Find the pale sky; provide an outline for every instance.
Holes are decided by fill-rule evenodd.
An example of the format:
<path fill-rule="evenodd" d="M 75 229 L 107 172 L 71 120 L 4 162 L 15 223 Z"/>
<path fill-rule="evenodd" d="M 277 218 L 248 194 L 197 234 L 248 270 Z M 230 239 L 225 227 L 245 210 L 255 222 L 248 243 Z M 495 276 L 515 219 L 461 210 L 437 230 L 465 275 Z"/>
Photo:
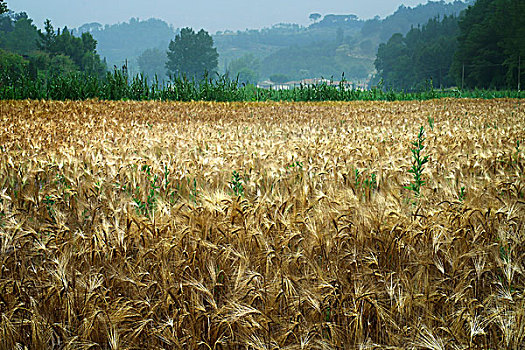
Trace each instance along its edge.
<path fill-rule="evenodd" d="M 42 28 L 46 18 L 50 19 L 55 28 L 67 26 L 71 29 L 90 22 L 98 22 L 102 24 L 111 24 L 128 21 L 132 17 L 137 17 L 143 20 L 154 17 L 163 20 L 177 28 L 189 26 L 195 29 L 203 28 L 209 32 L 214 33 L 219 30 L 234 30 L 257 29 L 279 23 L 295 23 L 306 25 L 310 23 L 308 18 L 310 13 L 316 12 L 323 15 L 330 14 L 355 14 L 359 17 L 365 19 L 371 18 L 377 15 L 384 17 L 392 13 L 402 4 L 413 7 L 421 3 L 426 3 L 426 0 L 309 0 L 227 0 L 223 1 L 207 0 L 193 0 L 187 1 L 171 0 L 28 0 L 7 0 L 8 8 L 16 12 L 25 11 L 38 27 Z"/>

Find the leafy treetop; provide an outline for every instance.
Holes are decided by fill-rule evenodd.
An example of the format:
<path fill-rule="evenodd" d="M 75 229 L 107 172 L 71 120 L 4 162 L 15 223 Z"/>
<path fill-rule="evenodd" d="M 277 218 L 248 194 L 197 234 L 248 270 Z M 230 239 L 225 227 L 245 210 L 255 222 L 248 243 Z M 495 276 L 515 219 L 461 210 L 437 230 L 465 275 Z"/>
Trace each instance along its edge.
<path fill-rule="evenodd" d="M 315 22 L 316 22 L 322 17 L 321 14 L 317 13 L 313 13 L 309 15 L 309 19 Z"/>
<path fill-rule="evenodd" d="M 166 66 L 168 75 L 178 76 L 185 75 L 190 78 L 201 78 L 207 73 L 211 74 L 216 72 L 218 64 L 218 55 L 217 50 L 213 45 L 213 39 L 206 31 L 202 29 L 197 33 L 191 28 L 183 28 L 179 34 L 175 36 L 175 40 L 170 41 L 168 53 L 168 59 Z"/>
<path fill-rule="evenodd" d="M 464 86 L 470 88 L 516 88 L 518 84 L 518 68 L 520 68 L 521 79 L 525 78 L 523 72 L 523 63 L 525 55 L 525 2 L 521 0 L 478 0 L 475 4 L 467 9 L 459 22 L 458 48 L 452 69 L 452 73 L 458 82 L 464 78 Z"/>

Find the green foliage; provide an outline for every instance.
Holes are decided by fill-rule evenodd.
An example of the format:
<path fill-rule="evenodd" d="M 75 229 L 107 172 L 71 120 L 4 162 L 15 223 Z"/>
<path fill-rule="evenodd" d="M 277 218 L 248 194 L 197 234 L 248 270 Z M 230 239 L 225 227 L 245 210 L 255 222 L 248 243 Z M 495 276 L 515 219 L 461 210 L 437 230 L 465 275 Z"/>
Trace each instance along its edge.
<path fill-rule="evenodd" d="M 232 191 L 235 196 L 243 196 L 244 192 L 244 187 L 242 183 L 242 179 L 240 175 L 237 171 L 233 171 L 232 176 L 230 183 L 230 187 Z"/>
<path fill-rule="evenodd" d="M 200 80 L 190 80 L 184 77 L 174 77 L 169 83 L 161 84 L 157 82 L 149 83 L 143 75 L 136 75 L 130 78 L 125 70 L 116 70 L 107 73 L 103 79 L 81 72 L 72 72 L 64 75 L 40 74 L 36 77 L 32 76 L 29 62 L 27 74 L 7 74 L 3 70 L 4 84 L 0 86 L 0 99 L 29 99 L 80 100 L 97 98 L 103 100 L 119 100 L 123 99 L 138 100 L 193 101 L 344 101 L 367 100 L 422 100 L 451 97 L 480 98 L 486 99 L 495 98 L 525 98 L 525 91 L 496 91 L 478 90 L 461 92 L 456 90 L 437 91 L 433 90 L 410 93 L 404 92 L 384 91 L 378 88 L 363 91 L 350 89 L 342 84 L 335 86 L 324 83 L 313 85 L 301 85 L 289 90 L 278 90 L 258 88 L 252 85 L 243 86 L 225 76 L 220 76 L 214 79 L 206 77 Z M 14 55 L 20 64 L 25 62 L 20 56 Z"/>
<path fill-rule="evenodd" d="M 360 187 L 361 182 L 360 177 L 361 179 L 361 174 L 358 168 L 354 169 L 354 186 L 356 189 Z"/>
<path fill-rule="evenodd" d="M 363 183 L 365 187 L 369 189 L 369 190 L 373 190 L 377 189 L 377 177 L 376 173 L 372 173 L 369 179 L 365 179 Z"/>
<path fill-rule="evenodd" d="M 103 78 L 106 68 L 96 51 L 97 43 L 89 33 L 85 33 L 80 37 L 76 37 L 66 28 L 56 34 L 50 21 L 46 19 L 44 32 L 39 31 L 25 12 L 16 14 L 12 13 L 0 16 L 0 47 L 8 51 L 22 55 L 29 61 L 29 72 L 32 79 L 39 75 L 53 75 L 81 71 Z"/>
<path fill-rule="evenodd" d="M 446 16 L 441 20 L 437 18 L 431 19 L 421 28 L 413 28 L 404 37 L 400 34 L 394 34 L 386 43 L 379 46 L 376 59 L 374 64 L 378 72 L 378 78 L 383 80 L 386 88 L 391 88 L 407 90 L 420 89 L 429 81 L 435 82 L 440 87 L 449 87 L 455 82 L 449 74 L 456 48 L 456 37 L 458 33 L 458 19 L 453 16 Z"/>
<path fill-rule="evenodd" d="M 130 194 L 136 206 L 136 210 L 138 214 L 141 214 L 147 217 L 151 217 L 152 216 L 157 205 L 158 195 L 161 187 L 160 182 L 161 180 L 157 174 L 153 174 L 149 165 L 145 164 L 138 169 L 147 177 L 147 185 L 143 192 L 139 186 L 133 189 L 128 189 Z M 122 189 L 126 189 L 124 186 Z M 118 182 L 116 185 L 119 186 Z"/>
<path fill-rule="evenodd" d="M 206 31 L 202 29 L 196 34 L 192 28 L 183 28 L 179 34 L 175 36 L 175 40 L 170 41 L 168 53 L 168 60 L 166 64 L 168 74 L 176 77 L 185 76 L 196 79 L 200 79 L 208 73 L 212 75 L 216 71 L 218 63 L 218 54 L 216 48 L 213 47 L 213 39 Z"/>
<path fill-rule="evenodd" d="M 105 64 L 102 63 L 99 56 L 96 51 L 97 41 L 88 33 L 82 33 L 81 37 L 76 37 L 66 27 L 56 33 L 50 21 L 46 19 L 45 26 L 45 33 L 40 33 L 40 49 L 45 52 L 49 53 L 52 57 L 61 56 L 67 56 L 76 66 L 78 70 L 101 77 L 104 76 L 106 69 Z M 67 67 L 68 65 L 62 58 L 58 63 Z M 72 69 L 68 68 L 64 72 L 72 71 Z M 49 69 L 53 69 L 52 63 Z"/>
<path fill-rule="evenodd" d="M 0 44 L 1 48 L 8 50 L 21 55 L 26 55 L 37 49 L 37 42 L 39 38 L 38 31 L 32 20 L 24 13 L 19 13 L 14 19 L 12 23 L 7 25 L 12 26 L 8 32 L 1 33 L 2 37 Z M 5 19 L 9 20 L 9 16 Z"/>
<path fill-rule="evenodd" d="M 301 170 L 303 169 L 303 162 L 297 161 L 295 161 L 285 167 L 288 169 L 297 168 Z"/>
<path fill-rule="evenodd" d="M 424 148 L 423 144 L 425 140 L 424 133 L 424 129 L 425 128 L 421 127 L 416 141 L 412 142 L 413 148 L 411 148 L 412 156 L 413 160 L 411 169 L 409 171 L 413 176 L 413 182 L 404 188 L 412 190 L 416 197 L 419 197 L 421 188 L 426 182 L 422 179 L 423 167 L 428 161 L 428 156 L 422 156 L 422 151 Z"/>
<path fill-rule="evenodd" d="M 258 73 L 252 69 L 248 68 L 249 67 L 244 67 L 239 70 L 235 76 L 237 81 L 242 84 L 257 84 L 258 78 Z"/>
<path fill-rule="evenodd" d="M 241 83 L 249 83 L 256 84 L 258 79 L 258 71 L 260 63 L 258 59 L 252 54 L 248 54 L 234 60 L 228 65 L 228 69 L 227 73 L 233 78 L 237 79 Z"/>
<path fill-rule="evenodd" d="M 378 16 L 365 22 L 361 30 L 362 34 L 368 37 L 378 36 L 382 42 L 387 41 L 394 33 L 407 33 L 414 26 L 425 23 L 430 19 L 440 16 L 456 16 L 462 11 L 467 8 L 468 5 L 474 2 L 471 0 L 465 1 L 455 1 L 447 3 L 443 1 L 430 1 L 412 8 L 402 5 L 391 15 L 382 20 Z"/>
<path fill-rule="evenodd" d="M 0 0 L 0 14 L 2 14 L 8 11 L 7 4 L 3 1 L 5 0 Z"/>
<path fill-rule="evenodd" d="M 40 40 L 38 43 L 38 48 L 43 51 L 47 51 L 47 52 L 51 51 L 53 46 L 56 39 L 56 34 L 50 20 L 48 19 L 47 18 L 44 24 L 45 31 L 44 33 L 40 32 L 39 34 L 40 36 Z"/>
<path fill-rule="evenodd" d="M 55 211 L 53 207 L 55 205 L 55 201 L 52 196 L 46 195 L 42 202 L 45 204 L 47 212 L 50 218 L 54 223 L 55 221 Z"/>
<path fill-rule="evenodd" d="M 163 80 L 166 78 L 165 73 L 165 68 L 167 57 L 166 52 L 158 48 L 152 48 L 144 51 L 142 53 L 137 59 L 137 64 L 138 62 L 140 72 L 147 77 L 149 82 L 153 81 L 154 77 L 156 76 L 158 80 Z"/>
<path fill-rule="evenodd" d="M 459 87 L 464 78 L 464 86 L 470 88 L 517 88 L 518 82 L 518 67 L 521 59 L 521 79 L 525 78 L 523 66 L 523 59 L 525 55 L 525 2 L 521 0 L 478 0 L 474 5 L 468 8 L 459 23 L 460 34 L 458 38 L 458 48 L 452 69 Z"/>
<path fill-rule="evenodd" d="M 29 62 L 19 55 L 0 49 L 0 87 L 16 86 L 28 76 L 28 72 Z"/>
<path fill-rule="evenodd" d="M 352 188 L 355 194 L 365 199 L 370 197 L 373 192 L 378 189 L 377 174 L 373 172 L 368 172 L 369 176 L 367 176 L 366 168 L 363 172 L 358 169 L 356 167 L 353 171 L 353 179 Z"/>
<path fill-rule="evenodd" d="M 78 68 L 70 57 L 62 54 L 51 57 L 50 63 L 48 68 L 48 72 L 52 75 L 63 75 L 79 71 Z"/>
<path fill-rule="evenodd" d="M 50 76 L 66 75 L 72 73 L 79 72 L 79 68 L 72 59 L 68 56 L 62 54 L 54 55 L 50 55 L 49 53 L 40 51 L 35 51 L 27 56 L 30 63 L 37 72 L 39 76 L 44 78 L 49 75 Z"/>
<path fill-rule="evenodd" d="M 459 191 L 458 196 L 459 201 L 463 202 L 466 196 L 465 186 L 462 186 Z"/>

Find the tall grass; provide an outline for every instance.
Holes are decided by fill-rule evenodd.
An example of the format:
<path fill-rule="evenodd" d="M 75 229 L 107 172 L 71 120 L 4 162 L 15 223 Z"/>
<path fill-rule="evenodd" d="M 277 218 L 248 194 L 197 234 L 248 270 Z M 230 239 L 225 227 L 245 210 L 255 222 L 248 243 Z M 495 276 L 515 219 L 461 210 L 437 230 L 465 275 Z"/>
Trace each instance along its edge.
<path fill-rule="evenodd" d="M 144 75 L 129 76 L 121 70 L 106 73 L 105 79 L 101 79 L 81 73 L 73 73 L 66 75 L 42 77 L 35 79 L 23 76 L 18 78 L 7 85 L 0 85 L 0 99 L 5 100 L 37 99 L 56 100 L 83 100 L 96 98 L 103 100 L 154 100 L 179 101 L 324 101 L 383 100 L 387 101 L 402 100 L 425 100 L 437 98 L 455 97 L 476 98 L 525 98 L 525 92 L 476 90 L 470 91 L 448 90 L 434 90 L 431 86 L 425 90 L 416 92 L 386 91 L 376 87 L 369 90 L 352 89 L 341 83 L 337 86 L 331 85 L 324 82 L 312 85 L 301 85 L 288 90 L 264 89 L 249 85 L 239 84 L 237 80 L 232 80 L 225 76 L 211 77 L 207 76 L 198 81 L 184 77 L 173 77 L 169 82 L 159 82 L 156 78 L 150 84 Z"/>

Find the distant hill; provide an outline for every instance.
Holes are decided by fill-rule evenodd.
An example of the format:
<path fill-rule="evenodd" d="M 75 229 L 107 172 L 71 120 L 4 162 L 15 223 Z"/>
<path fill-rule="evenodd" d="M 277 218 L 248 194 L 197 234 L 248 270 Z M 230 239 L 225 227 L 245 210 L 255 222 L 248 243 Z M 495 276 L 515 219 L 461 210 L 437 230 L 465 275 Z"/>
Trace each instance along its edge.
<path fill-rule="evenodd" d="M 378 17 L 368 20 L 363 20 L 352 14 L 341 15 L 329 14 L 307 27 L 294 24 L 276 24 L 269 28 L 240 31 L 220 31 L 212 35 L 219 54 L 219 72 L 235 75 L 248 70 L 252 79 L 264 80 L 275 74 L 294 80 L 306 78 L 322 77 L 339 79 L 343 71 L 347 79 L 366 80 L 374 71 L 374 61 L 379 44 L 386 41 L 395 33 L 405 34 L 413 27 L 424 24 L 430 19 L 439 16 L 458 14 L 475 0 L 465 2 L 457 0 L 451 3 L 440 1 L 431 1 L 413 8 L 401 6 L 391 15 L 383 19 Z M 140 20 L 133 17 L 129 22 L 103 26 L 98 23 L 85 24 L 74 31 L 76 35 L 88 30 L 98 42 L 97 50 L 102 57 L 106 57 L 109 67 L 122 65 L 127 58 L 131 72 L 138 72 L 137 58 L 147 49 L 157 49 L 157 52 L 166 51 L 170 40 L 174 38 L 178 30 L 161 20 L 157 19 Z M 250 66 L 242 66 L 243 61 Z M 159 64 L 159 70 L 164 69 Z"/>
<path fill-rule="evenodd" d="M 230 62 L 249 54 L 259 58 L 258 73 L 260 79 L 266 79 L 274 74 L 286 75 L 291 80 L 315 77 L 321 77 L 338 79 L 344 71 L 347 79 L 360 80 L 367 79 L 374 70 L 373 64 L 379 44 L 386 41 L 395 33 L 405 34 L 413 27 L 425 24 L 428 20 L 437 16 L 457 15 L 475 0 L 457 1 L 450 3 L 443 1 L 431 1 L 413 8 L 401 6 L 391 15 L 383 19 L 376 17 L 370 20 L 363 20 L 354 15 L 325 15 L 321 20 L 306 27 L 290 24 L 280 24 L 266 29 L 231 32 L 219 32 L 213 36 L 220 55 L 219 70 L 226 71 Z"/>
<path fill-rule="evenodd" d="M 361 34 L 366 37 L 376 37 L 381 42 L 386 42 L 393 34 L 398 33 L 405 34 L 413 27 L 417 27 L 427 23 L 431 19 L 438 16 L 443 17 L 443 16 L 458 15 L 462 11 L 475 2 L 475 0 L 471 0 L 461 1 L 457 0 L 450 3 L 446 3 L 442 0 L 440 1 L 430 1 L 423 5 L 419 5 L 413 8 L 407 7 L 402 5 L 397 9 L 395 13 L 383 19 L 376 18 L 366 21 L 361 29 Z"/>
<path fill-rule="evenodd" d="M 328 14 L 319 22 L 317 22 L 309 26 L 310 29 L 322 28 L 339 27 L 346 29 L 355 29 L 359 30 L 363 25 L 364 21 L 358 18 L 358 16 L 352 14 L 348 15 L 340 15 Z"/>
<path fill-rule="evenodd" d="M 98 42 L 97 49 L 100 55 L 106 58 L 109 68 L 114 66 L 121 67 L 127 59 L 129 68 L 132 73 L 138 72 L 138 65 L 135 59 L 146 50 L 156 48 L 166 51 L 170 40 L 174 39 L 177 30 L 164 21 L 157 19 L 140 20 L 137 18 L 132 18 L 127 22 L 104 26 L 99 23 L 91 23 L 85 24 L 74 30 L 74 34 L 78 35 L 84 32 L 90 32 Z"/>

